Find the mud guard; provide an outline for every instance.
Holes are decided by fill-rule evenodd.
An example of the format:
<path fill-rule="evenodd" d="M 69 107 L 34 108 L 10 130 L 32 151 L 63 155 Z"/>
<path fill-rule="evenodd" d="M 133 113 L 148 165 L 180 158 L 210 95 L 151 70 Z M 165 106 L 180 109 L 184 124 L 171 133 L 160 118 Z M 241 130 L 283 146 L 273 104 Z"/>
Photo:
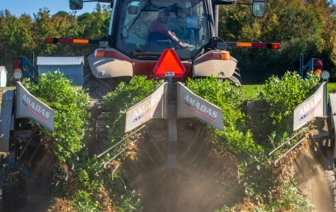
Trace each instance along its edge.
<path fill-rule="evenodd" d="M 238 62 L 235 58 L 231 57 L 230 60 L 210 60 L 199 62 L 195 62 L 193 66 L 193 70 L 192 75 L 193 78 L 198 77 L 205 77 L 214 76 L 218 78 L 225 79 L 229 78 L 234 75 L 237 66 L 237 62 Z"/>
<path fill-rule="evenodd" d="M 110 58 L 99 58 L 95 57 L 91 54 L 87 59 L 90 67 L 94 76 L 97 78 L 106 78 L 123 77 L 127 76 L 132 77 L 133 75 L 133 67 L 130 58 L 125 58 L 124 60 L 120 59 Z M 114 50 L 117 52 L 119 51 Z"/>

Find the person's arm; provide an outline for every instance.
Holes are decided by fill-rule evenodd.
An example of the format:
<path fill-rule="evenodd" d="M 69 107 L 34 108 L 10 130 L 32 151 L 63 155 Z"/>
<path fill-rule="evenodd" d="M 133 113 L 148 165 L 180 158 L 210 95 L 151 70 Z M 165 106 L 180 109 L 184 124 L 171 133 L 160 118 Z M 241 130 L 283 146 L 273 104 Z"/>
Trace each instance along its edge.
<path fill-rule="evenodd" d="M 176 42 L 179 46 L 183 47 L 187 47 L 189 45 L 187 43 L 181 42 L 173 32 L 169 31 L 168 32 L 169 37 L 170 36 L 172 40 Z"/>
<path fill-rule="evenodd" d="M 155 24 L 151 30 L 153 31 L 157 31 L 166 36 L 168 37 L 166 38 L 169 38 L 178 45 L 182 47 L 187 47 L 188 45 L 187 43 L 181 42 L 175 34 L 176 33 L 171 32 L 164 24 L 159 23 L 155 23 Z"/>

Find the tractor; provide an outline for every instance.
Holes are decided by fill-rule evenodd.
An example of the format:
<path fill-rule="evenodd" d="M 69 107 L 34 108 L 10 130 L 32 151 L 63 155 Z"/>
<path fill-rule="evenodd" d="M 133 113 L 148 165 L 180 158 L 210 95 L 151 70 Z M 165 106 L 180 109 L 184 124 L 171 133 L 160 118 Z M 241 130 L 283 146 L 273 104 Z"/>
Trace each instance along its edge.
<path fill-rule="evenodd" d="M 89 89 L 90 96 L 95 99 L 100 99 L 115 88 L 121 81 L 128 82 L 134 75 L 145 75 L 149 78 L 155 78 L 153 70 L 164 49 L 174 49 L 186 70 L 183 76 L 179 79 L 172 79 L 176 81 L 185 81 L 189 78 L 202 78 L 214 76 L 224 80 L 230 80 L 237 85 L 241 85 L 241 78 L 236 59 L 226 50 L 227 46 L 268 48 L 275 49 L 281 48 L 279 43 L 258 43 L 224 42 L 218 35 L 218 19 L 219 5 L 247 4 L 252 6 L 252 14 L 257 17 L 263 17 L 267 3 L 263 0 L 254 0 L 250 3 L 227 0 L 201 0 L 176 2 L 171 0 L 163 1 L 152 1 L 144 0 L 137 1 L 129 0 L 125 1 L 119 0 L 100 0 L 96 2 L 110 3 L 112 9 L 108 35 L 101 40 L 91 40 L 59 38 L 47 38 L 45 43 L 66 43 L 99 44 L 100 48 L 96 49 L 94 53 L 87 58 L 88 64 L 84 69 L 84 76 L 83 89 Z M 182 47 L 178 45 L 176 41 L 168 38 L 160 33 L 149 31 L 150 24 L 158 17 L 158 10 L 163 7 L 168 8 L 170 17 L 167 23 L 167 28 L 182 42 L 186 44 Z M 83 8 L 83 0 L 69 0 L 70 9 L 78 10 Z"/>
<path fill-rule="evenodd" d="M 212 191 L 218 188 L 216 181 L 223 168 L 214 151 L 204 124 L 190 124 L 195 117 L 215 128 L 223 130 L 222 110 L 191 92 L 183 83 L 189 78 L 205 78 L 213 76 L 223 80 L 229 80 L 236 86 L 241 86 L 241 78 L 236 59 L 225 49 L 229 47 L 250 47 L 280 49 L 280 43 L 262 43 L 226 42 L 218 36 L 218 19 L 219 5 L 247 4 L 252 6 L 252 14 L 257 17 L 261 17 L 265 14 L 266 0 L 253 0 L 249 3 L 226 0 L 189 0 L 176 2 L 169 0 L 164 1 L 150 0 L 100 0 L 96 2 L 109 3 L 112 7 L 108 35 L 99 40 L 60 38 L 45 38 L 46 43 L 51 44 L 61 43 L 98 44 L 99 48 L 87 58 L 88 65 L 85 66 L 83 73 L 83 89 L 88 91 L 93 103 L 91 111 L 95 121 L 94 132 L 96 154 L 101 157 L 114 147 L 102 149 L 101 141 L 104 137 L 104 130 L 105 121 L 99 117 L 106 110 L 100 106 L 100 102 L 108 93 L 113 91 L 121 82 L 129 82 L 134 75 L 145 75 L 149 80 L 163 79 L 167 81 L 151 95 L 127 111 L 125 131 L 135 133 L 140 131 L 146 138 L 138 142 L 138 161 L 132 161 L 126 158 L 121 168 L 127 175 L 123 181 L 127 187 L 140 193 L 144 199 L 154 203 L 143 206 L 148 211 L 180 211 L 215 210 L 218 206 L 217 193 Z M 33 119 L 48 129 L 53 130 L 52 119 L 52 110 L 34 97 L 17 81 L 16 91 L 6 91 L 3 95 L 1 115 L 1 131 L 4 136 L 0 141 L 0 152 L 9 152 L 6 158 L 1 158 L 1 169 L 4 163 L 9 168 L 1 172 L 3 181 L 3 207 L 7 210 L 23 206 L 27 198 L 27 177 L 32 177 L 52 188 L 53 184 L 47 181 L 50 177 L 36 175 L 37 170 L 29 169 L 30 161 L 43 161 L 43 158 L 50 157 L 50 152 L 42 150 L 45 145 L 42 139 L 38 139 L 29 125 L 28 119 Z M 158 10 L 163 7 L 167 9 L 170 17 L 167 26 L 179 42 L 148 32 L 148 26 L 157 18 Z M 36 71 L 24 56 L 13 60 L 15 79 L 19 80 L 28 76 L 33 81 L 38 81 Z M 189 199 L 178 200 L 174 193 L 178 193 L 185 183 L 197 184 L 208 183 L 209 196 L 197 196 L 200 192 L 190 191 L 195 195 Z M 74 10 L 82 9 L 84 0 L 69 0 L 70 8 Z M 157 192 L 149 188 L 154 186 L 163 193 L 168 195 L 168 200 L 160 197 Z M 15 186 L 10 186 L 12 177 L 17 180 Z M 177 179 L 165 183 L 169 176 Z M 199 200 L 204 200 L 200 205 L 191 203 Z M 144 127 L 144 123 L 151 121 L 148 126 Z M 176 44 L 183 41 L 183 47 Z M 177 204 L 169 204 L 174 200 Z M 203 155 L 207 157 L 203 162 Z M 36 155 L 39 159 L 33 160 Z M 34 167 L 40 167 L 37 163 Z"/>

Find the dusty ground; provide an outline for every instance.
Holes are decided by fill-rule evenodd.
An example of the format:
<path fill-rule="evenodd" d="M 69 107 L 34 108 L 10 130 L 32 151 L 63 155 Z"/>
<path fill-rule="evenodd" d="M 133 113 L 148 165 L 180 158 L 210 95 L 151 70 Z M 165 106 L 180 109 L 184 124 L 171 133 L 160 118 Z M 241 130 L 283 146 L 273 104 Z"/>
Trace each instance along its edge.
<path fill-rule="evenodd" d="M 328 181 L 328 174 L 332 176 L 333 171 L 328 171 L 324 168 L 327 162 L 325 157 L 323 156 L 318 148 L 314 148 L 314 144 L 309 146 L 309 147 L 304 153 L 299 155 L 293 162 L 295 173 L 294 180 L 297 184 L 298 190 L 302 191 L 302 195 L 306 196 L 314 206 L 313 212 L 330 212 L 334 211 L 334 207 L 333 192 L 331 187 L 330 187 L 332 179 Z"/>
<path fill-rule="evenodd" d="M 130 180 L 128 184 L 131 188 L 136 190 L 143 203 L 144 212 L 163 212 L 167 211 L 182 212 L 196 212 L 213 211 L 221 207 L 223 203 L 228 204 L 236 202 L 238 200 L 219 192 L 225 190 L 225 186 L 229 183 L 234 183 L 237 175 L 236 162 L 230 153 L 219 155 L 214 152 L 211 142 L 207 136 L 201 131 L 196 135 L 194 139 L 186 139 L 188 134 L 179 144 L 177 155 L 177 162 L 174 167 L 167 167 L 166 158 L 161 156 L 166 154 L 165 150 L 168 144 L 160 140 L 155 141 L 148 137 L 139 143 L 137 153 L 135 160 L 127 160 L 124 167 Z M 314 212 L 330 212 L 334 211 L 334 201 L 323 166 L 326 162 L 325 158 L 317 151 L 313 148 L 308 148 L 297 156 L 292 163 L 295 174 L 292 181 L 297 183 L 298 190 L 311 201 L 314 206 Z M 33 183 L 29 183 L 29 195 L 26 207 L 18 212 L 46 212 L 51 205 L 52 197 L 50 193 L 39 191 Z M 0 205 L 1 203 L 1 192 L 0 194 Z"/>
<path fill-rule="evenodd" d="M 167 147 L 167 143 L 160 140 L 145 139 L 139 143 L 136 158 L 134 161 L 128 160 L 124 166 L 129 180 L 128 185 L 138 193 L 142 201 L 145 212 L 172 212 L 196 212 L 213 211 L 222 207 L 224 203 L 228 204 L 231 198 L 220 192 L 225 190 L 225 186 L 229 183 L 237 180 L 237 164 L 233 156 L 228 153 L 224 155 L 219 155 L 214 152 L 212 142 L 203 131 L 195 136 L 190 136 L 190 139 L 180 139 L 178 142 L 178 149 L 176 157 L 176 164 L 170 167 L 166 157 L 162 157 L 159 152 L 164 153 L 161 155 L 166 155 Z M 187 131 L 181 134 L 187 135 Z M 238 199 L 234 199 L 232 203 Z"/>

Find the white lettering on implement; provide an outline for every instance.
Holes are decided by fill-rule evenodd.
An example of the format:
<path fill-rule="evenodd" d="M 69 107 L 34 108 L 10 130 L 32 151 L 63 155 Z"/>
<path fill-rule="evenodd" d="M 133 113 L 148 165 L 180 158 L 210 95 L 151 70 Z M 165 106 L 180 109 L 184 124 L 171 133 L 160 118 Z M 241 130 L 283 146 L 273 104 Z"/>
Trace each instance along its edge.
<path fill-rule="evenodd" d="M 164 93 L 160 92 L 159 93 L 152 95 L 150 100 L 149 102 L 147 101 L 136 109 L 133 113 L 132 116 L 133 123 L 141 119 L 150 113 L 153 108 L 156 108 L 157 105 L 160 101 L 163 94 Z"/>
<path fill-rule="evenodd" d="M 25 94 L 22 98 L 21 100 L 24 106 L 25 106 L 35 115 L 45 122 L 46 122 L 50 115 L 50 113 L 51 112 L 47 111 L 38 104 L 33 101 Z"/>
<path fill-rule="evenodd" d="M 184 98 L 184 104 L 185 104 L 199 114 L 203 116 L 212 121 L 215 121 L 218 115 L 218 111 L 215 110 L 208 107 L 200 102 L 199 102 L 195 99 L 194 99 L 188 95 L 187 94 Z"/>
<path fill-rule="evenodd" d="M 312 101 L 307 102 L 307 104 L 303 106 L 303 109 L 300 109 L 299 116 L 299 120 L 301 121 L 314 112 L 319 104 L 321 104 L 322 100 L 322 95 L 320 92 L 319 94 L 314 96 L 314 99 L 310 100 Z"/>

